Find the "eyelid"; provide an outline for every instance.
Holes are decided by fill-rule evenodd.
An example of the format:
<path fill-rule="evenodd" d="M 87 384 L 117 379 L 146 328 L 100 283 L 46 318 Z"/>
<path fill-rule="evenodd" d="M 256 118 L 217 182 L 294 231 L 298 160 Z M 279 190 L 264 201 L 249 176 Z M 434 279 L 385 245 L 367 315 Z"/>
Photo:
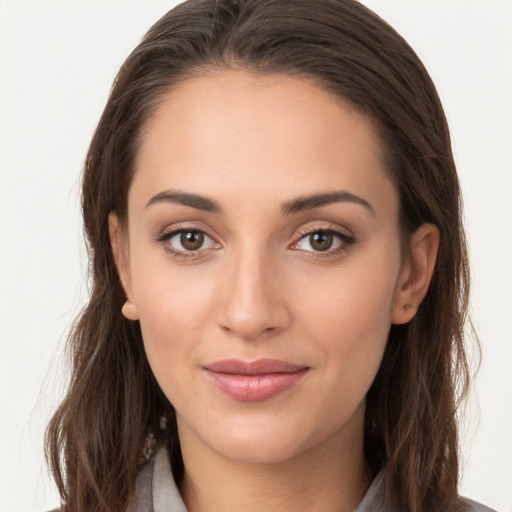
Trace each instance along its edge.
<path fill-rule="evenodd" d="M 339 232 L 344 235 L 348 237 L 353 236 L 353 232 L 349 227 L 331 222 L 327 221 L 319 221 L 314 222 L 310 222 L 303 226 L 298 230 L 298 237 L 312 232 L 321 231 L 334 231 Z"/>
<path fill-rule="evenodd" d="M 211 253 L 211 251 L 217 250 L 221 245 L 217 240 L 217 238 L 208 232 L 209 230 L 190 223 L 178 223 L 167 227 L 158 234 L 155 239 L 155 242 L 160 243 L 168 253 L 173 255 L 175 258 L 188 259 L 192 259 L 204 257 Z M 176 236 L 184 232 L 198 232 L 209 238 L 218 247 L 201 248 L 195 251 L 190 251 L 177 249 L 170 246 L 169 241 Z"/>
<path fill-rule="evenodd" d="M 295 243 L 306 236 L 313 233 L 320 231 L 329 232 L 337 234 L 345 238 L 355 238 L 352 230 L 347 227 L 325 222 L 318 222 L 316 223 L 311 223 L 299 229 L 295 238 Z"/>
<path fill-rule="evenodd" d="M 192 221 L 177 222 L 167 225 L 159 231 L 155 237 L 155 241 L 157 241 L 161 238 L 182 231 L 197 231 L 203 233 L 213 239 L 217 241 L 219 240 L 219 236 L 213 234 L 211 228 L 207 225 L 200 221 L 190 220 Z"/>
<path fill-rule="evenodd" d="M 347 228 L 338 227 L 331 224 L 312 224 L 300 229 L 297 234 L 294 241 L 289 246 L 290 248 L 295 249 L 307 254 L 312 257 L 319 258 L 333 256 L 345 251 L 357 241 L 351 230 Z M 318 232 L 330 233 L 337 237 L 341 242 L 339 246 L 333 249 L 329 249 L 324 251 L 310 251 L 298 248 L 298 244 L 308 236 Z"/>

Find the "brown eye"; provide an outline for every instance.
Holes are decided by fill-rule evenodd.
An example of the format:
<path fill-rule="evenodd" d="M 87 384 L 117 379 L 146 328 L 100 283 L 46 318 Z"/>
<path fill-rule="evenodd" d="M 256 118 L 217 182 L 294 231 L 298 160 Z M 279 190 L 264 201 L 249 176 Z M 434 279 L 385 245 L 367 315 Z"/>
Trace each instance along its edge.
<path fill-rule="evenodd" d="M 198 231 L 183 231 L 180 236 L 180 242 L 183 248 L 189 251 L 193 251 L 197 250 L 201 248 L 204 242 L 205 237 L 203 232 Z"/>
<path fill-rule="evenodd" d="M 156 240 L 162 244 L 167 252 L 172 253 L 175 257 L 180 256 L 192 255 L 197 256 L 203 254 L 210 249 L 214 249 L 220 247 L 209 235 L 202 231 L 197 229 L 178 229 L 162 235 Z"/>
<path fill-rule="evenodd" d="M 355 243 L 354 237 L 333 229 L 317 229 L 303 235 L 293 246 L 296 249 L 298 249 L 304 252 L 317 253 L 325 253 L 325 255 L 333 255 L 342 250 L 346 249 L 351 245 Z"/>
<path fill-rule="evenodd" d="M 333 244 L 333 234 L 329 232 L 325 231 L 319 231 L 309 235 L 309 240 L 311 248 L 316 251 L 325 251 L 331 248 Z"/>

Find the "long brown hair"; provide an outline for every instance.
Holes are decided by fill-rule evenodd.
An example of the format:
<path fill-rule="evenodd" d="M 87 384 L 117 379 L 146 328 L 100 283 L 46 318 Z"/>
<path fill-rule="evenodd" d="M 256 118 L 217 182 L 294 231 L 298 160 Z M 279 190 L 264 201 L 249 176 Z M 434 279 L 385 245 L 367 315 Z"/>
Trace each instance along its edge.
<path fill-rule="evenodd" d="M 122 65 L 90 146 L 84 168 L 82 205 L 92 281 L 91 298 L 70 333 L 68 348 L 72 363 L 72 377 L 66 396 L 47 428 L 46 454 L 66 508 L 72 512 L 125 511 L 134 495 L 136 477 L 147 443 L 169 446 L 175 478 L 179 481 L 183 470 L 173 408 L 157 385 L 145 356 L 139 324 L 125 319 L 120 312 L 125 299 L 111 252 L 107 219 L 111 211 L 126 221 L 127 195 L 134 170 L 134 161 L 144 129 L 162 97 L 181 81 L 212 69 L 243 68 L 260 74 L 277 73 L 306 78 L 370 116 L 376 124 L 386 156 L 387 171 L 400 191 L 400 221 L 404 240 L 425 221 L 437 224 L 442 238 L 431 286 L 414 319 L 406 325 L 392 326 L 381 367 L 367 397 L 365 442 L 366 458 L 375 471 L 386 463 L 386 486 L 391 501 L 399 511 L 422 512 L 457 510 L 458 448 L 456 413 L 458 403 L 467 391 L 469 375 L 463 342 L 469 283 L 466 246 L 461 221 L 461 199 L 446 120 L 433 83 L 416 54 L 399 34 L 378 16 L 354 0 L 188 0 L 167 13 L 151 29 Z"/>

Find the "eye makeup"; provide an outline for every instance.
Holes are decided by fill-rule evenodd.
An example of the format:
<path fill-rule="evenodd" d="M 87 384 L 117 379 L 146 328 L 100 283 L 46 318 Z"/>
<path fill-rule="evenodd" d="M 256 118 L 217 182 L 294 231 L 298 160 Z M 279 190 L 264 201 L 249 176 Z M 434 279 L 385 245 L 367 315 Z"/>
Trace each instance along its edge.
<path fill-rule="evenodd" d="M 155 242 L 161 244 L 165 251 L 175 259 L 190 260 L 203 259 L 223 246 L 204 230 L 188 223 L 182 223 L 166 229 L 156 237 Z M 348 250 L 356 241 L 355 237 L 340 230 L 322 225 L 311 225 L 299 231 L 287 248 L 295 251 L 299 251 L 308 257 L 319 258 L 333 258 Z"/>
<path fill-rule="evenodd" d="M 348 250 L 356 241 L 355 237 L 337 229 L 318 226 L 313 225 L 299 231 L 299 239 L 291 244 L 290 248 L 304 252 L 310 253 L 309 256 L 316 258 L 324 258 L 335 257 Z"/>

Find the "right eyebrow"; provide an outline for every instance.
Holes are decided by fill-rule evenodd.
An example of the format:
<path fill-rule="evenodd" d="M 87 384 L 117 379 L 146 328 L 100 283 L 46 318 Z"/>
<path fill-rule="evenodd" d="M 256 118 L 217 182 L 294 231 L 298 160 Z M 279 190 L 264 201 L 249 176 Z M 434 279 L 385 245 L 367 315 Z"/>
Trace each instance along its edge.
<path fill-rule="evenodd" d="M 149 206 L 163 202 L 179 204 L 214 213 L 220 213 L 222 210 L 219 204 L 214 200 L 204 196 L 173 190 L 167 190 L 159 193 L 152 197 L 148 202 L 144 208 L 148 208 Z"/>

